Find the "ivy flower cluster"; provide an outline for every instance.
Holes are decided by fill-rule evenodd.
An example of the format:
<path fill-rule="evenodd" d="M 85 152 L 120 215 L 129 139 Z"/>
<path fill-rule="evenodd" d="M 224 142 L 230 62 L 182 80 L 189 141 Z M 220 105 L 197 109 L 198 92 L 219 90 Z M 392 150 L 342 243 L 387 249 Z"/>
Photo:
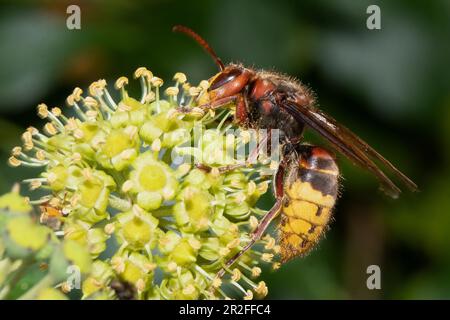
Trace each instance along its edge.
<path fill-rule="evenodd" d="M 104 79 L 90 84 L 87 96 L 77 87 L 67 99 L 68 111 L 66 116 L 58 106 L 51 108 L 44 104 L 38 106 L 38 115 L 46 121 L 42 131 L 30 127 L 22 134 L 23 146 L 13 148 L 9 163 L 13 166 L 42 167 L 40 176 L 23 181 L 39 196 L 26 202 L 39 208 L 41 223 L 48 226 L 35 226 L 37 241 L 30 241 L 26 235 L 22 247 L 29 249 L 41 243 L 44 248 L 49 245 L 47 239 L 54 239 L 69 247 L 62 251 L 78 255 L 79 248 L 85 248 L 93 262 L 85 271 L 81 287 L 83 299 L 106 299 L 123 298 L 127 289 L 130 297 L 138 299 L 199 299 L 264 297 L 269 292 L 264 282 L 257 280 L 261 273 L 261 263 L 279 267 L 273 259 L 279 248 L 272 237 L 266 236 L 236 261 L 220 279 L 215 275 L 224 267 L 226 262 L 249 242 L 259 220 L 266 212 L 257 207 L 257 201 L 268 189 L 270 176 L 262 175 L 263 165 L 242 167 L 228 172 L 222 172 L 217 168 L 240 162 L 227 150 L 235 150 L 246 145 L 249 137 L 244 130 L 238 137 L 227 134 L 232 125 L 227 121 L 233 114 L 233 108 L 206 111 L 197 104 L 199 97 L 207 94 L 208 82 L 203 80 L 197 87 L 189 84 L 184 73 L 175 74 L 172 85 L 163 90 L 163 81 L 146 68 L 138 68 L 133 75 L 140 82 L 141 92 L 139 99 L 129 95 L 129 79 L 121 76 L 115 83 L 116 90 L 110 92 Z M 20 225 L 8 224 L 4 243 L 8 244 L 15 232 L 24 232 L 28 222 L 20 221 Z M 67 293 L 72 288 L 60 278 L 54 278 L 61 282 L 56 285 Z M 208 166 L 209 171 L 197 167 L 198 162 Z"/>

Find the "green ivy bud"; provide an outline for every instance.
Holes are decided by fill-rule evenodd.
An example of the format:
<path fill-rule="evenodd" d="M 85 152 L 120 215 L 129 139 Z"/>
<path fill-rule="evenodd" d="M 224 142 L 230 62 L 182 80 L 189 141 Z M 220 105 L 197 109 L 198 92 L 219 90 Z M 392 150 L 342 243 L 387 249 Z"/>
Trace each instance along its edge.
<path fill-rule="evenodd" d="M 0 209 L 7 210 L 17 213 L 28 213 L 33 209 L 23 196 L 22 198 L 19 193 L 14 191 L 1 196 L 0 197 Z"/>
<path fill-rule="evenodd" d="M 154 122 L 153 120 L 149 120 L 144 123 L 140 129 L 139 134 L 145 143 L 150 144 L 158 138 L 163 134 L 163 130 L 158 127 Z"/>
<path fill-rule="evenodd" d="M 76 195 L 78 196 L 77 200 L 77 204 L 74 209 L 80 219 L 90 223 L 94 223 L 106 218 L 108 215 L 107 208 L 109 201 L 110 189 L 115 187 L 115 183 L 113 179 L 102 171 L 92 170 L 86 170 L 83 172 L 84 176 L 78 188 Z"/>
<path fill-rule="evenodd" d="M 144 209 L 147 210 L 155 210 L 159 208 L 162 204 L 163 202 L 163 198 L 161 194 L 157 192 L 146 191 L 142 191 L 137 194 L 137 198 L 136 200 L 138 205 Z"/>
<path fill-rule="evenodd" d="M 141 155 L 134 161 L 133 166 L 134 170 L 130 174 L 130 181 L 132 182 L 132 186 L 130 192 L 134 193 L 149 192 L 158 193 L 165 200 L 172 200 L 176 194 L 178 186 L 178 183 L 175 177 L 175 172 L 166 164 L 156 160 L 154 155 L 150 152 L 146 152 Z M 144 193 L 141 198 L 147 196 Z"/>
<path fill-rule="evenodd" d="M 50 188 L 54 191 L 57 192 L 62 190 L 66 187 L 67 181 L 69 175 L 66 168 L 62 165 L 58 165 L 50 169 L 50 170 L 43 174 L 44 177 L 48 180 Z"/>
<path fill-rule="evenodd" d="M 8 255 L 14 258 L 24 258 L 31 254 L 36 252 L 44 247 L 50 237 L 50 231 L 48 228 L 35 224 L 31 218 L 27 216 L 21 216 L 17 217 L 13 217 L 7 222 L 5 230 L 4 239 L 5 247 Z"/>
<path fill-rule="evenodd" d="M 155 247 L 157 240 L 157 234 L 156 232 L 159 221 L 150 214 L 139 207 L 135 205 L 131 211 L 119 214 L 116 218 L 117 222 L 117 230 L 116 234 L 118 238 L 119 243 L 126 243 L 128 247 L 134 250 L 139 250 L 144 249 L 149 250 Z"/>
<path fill-rule="evenodd" d="M 220 252 L 220 246 L 219 239 L 217 238 L 210 238 L 205 241 L 202 244 L 201 248 L 199 252 L 199 255 L 203 258 L 210 261 L 215 261 L 219 259 L 220 257 L 219 250 Z"/>
<path fill-rule="evenodd" d="M 125 253 L 121 255 L 118 255 L 112 258 L 111 262 L 116 273 L 124 280 L 132 284 L 136 287 L 138 293 L 141 294 L 147 287 L 153 278 L 153 271 L 156 266 L 152 261 L 151 256 L 145 256 L 136 252 L 129 253 Z"/>
<path fill-rule="evenodd" d="M 110 291 L 108 286 L 111 280 L 114 276 L 114 272 L 109 264 L 99 260 L 95 260 L 92 265 L 92 270 L 90 276 L 86 278 L 83 282 L 82 286 L 83 298 L 86 298 L 91 296 L 95 293 L 102 290 Z"/>
<path fill-rule="evenodd" d="M 196 262 L 196 257 L 198 249 L 198 247 L 194 248 L 193 244 L 188 239 L 182 239 L 174 248 L 170 254 L 169 256 L 170 261 L 174 261 L 177 265 L 181 266 L 185 266 L 193 263 Z"/>
<path fill-rule="evenodd" d="M 68 220 L 64 225 L 64 230 L 65 238 L 68 239 L 77 241 L 79 244 L 87 248 L 92 257 L 95 258 L 106 249 L 106 241 L 109 237 L 103 230 L 102 228 L 91 228 L 91 225 L 80 220 Z"/>
<path fill-rule="evenodd" d="M 113 169 L 120 171 L 129 165 L 136 158 L 138 151 L 139 139 L 137 127 L 129 125 L 126 128 L 113 130 L 104 137 L 104 142 L 100 144 L 100 147 L 97 153 L 96 159 L 104 168 Z"/>
<path fill-rule="evenodd" d="M 171 230 L 169 230 L 163 235 L 159 238 L 158 244 L 158 248 L 162 253 L 166 255 L 170 254 L 170 252 L 174 250 L 175 246 L 178 244 L 181 239 L 181 236 L 175 232 Z"/>
<path fill-rule="evenodd" d="M 185 300 L 191 300 L 198 299 L 199 292 L 196 286 L 196 280 L 193 275 L 190 271 L 185 271 L 180 274 L 178 278 L 166 279 L 161 283 L 161 293 L 162 297 L 166 299 Z"/>
<path fill-rule="evenodd" d="M 177 202 L 174 207 L 174 216 L 177 224 L 186 232 L 193 232 L 208 230 L 211 215 L 213 211 L 211 205 L 212 197 L 208 192 L 192 186 L 184 188 L 178 197 Z"/>

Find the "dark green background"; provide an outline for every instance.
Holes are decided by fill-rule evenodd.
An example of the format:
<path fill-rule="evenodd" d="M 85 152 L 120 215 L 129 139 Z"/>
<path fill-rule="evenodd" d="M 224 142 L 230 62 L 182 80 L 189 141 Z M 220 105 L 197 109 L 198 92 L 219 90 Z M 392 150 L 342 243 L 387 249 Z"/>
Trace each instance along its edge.
<path fill-rule="evenodd" d="M 184 72 L 195 82 L 209 77 L 217 71 L 209 57 L 190 39 L 170 31 L 173 24 L 185 24 L 196 30 L 208 40 L 224 61 L 240 61 L 248 65 L 275 70 L 297 77 L 316 91 L 322 109 L 359 134 L 418 183 L 422 192 L 414 194 L 405 192 L 398 201 L 390 199 L 378 191 L 375 179 L 342 158 L 343 186 L 331 230 L 318 248 L 307 257 L 291 262 L 275 273 L 265 272 L 271 298 L 309 299 L 324 298 L 450 298 L 450 292 L 450 118 L 450 76 L 449 52 L 450 1 L 279 1 L 68 1 L 2 1 L 0 8 L 0 192 L 8 191 L 14 181 L 33 176 L 33 172 L 8 168 L 6 161 L 11 147 L 20 143 L 20 133 L 29 125 L 42 126 L 35 113 L 35 106 L 41 102 L 61 107 L 74 86 L 87 87 L 90 82 L 102 78 L 112 81 L 122 75 L 130 76 L 136 67 L 145 66 L 166 80 L 178 71 Z M 68 31 L 65 25 L 67 4 L 77 4 L 82 8 L 82 30 Z M 366 287 L 366 267 L 372 264 L 380 265 L 382 274 L 382 289 L 370 291 Z M 366 29 L 366 7 L 374 2 L 381 7 L 382 30 Z M 307 136 L 323 144 L 320 138 Z"/>

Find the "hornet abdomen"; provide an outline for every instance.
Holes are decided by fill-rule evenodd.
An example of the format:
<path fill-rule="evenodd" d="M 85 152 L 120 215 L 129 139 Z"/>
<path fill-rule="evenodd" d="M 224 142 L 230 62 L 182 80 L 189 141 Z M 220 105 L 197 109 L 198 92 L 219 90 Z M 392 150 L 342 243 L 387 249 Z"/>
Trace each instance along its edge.
<path fill-rule="evenodd" d="M 307 254 L 320 239 L 323 233 L 327 229 L 338 193 L 339 183 L 339 170 L 333 157 L 325 150 L 318 147 L 303 145 L 300 151 L 300 157 L 290 163 L 284 183 L 285 190 L 281 212 L 281 220 L 279 228 L 279 241 L 281 248 L 281 259 L 283 263 L 295 257 Z"/>

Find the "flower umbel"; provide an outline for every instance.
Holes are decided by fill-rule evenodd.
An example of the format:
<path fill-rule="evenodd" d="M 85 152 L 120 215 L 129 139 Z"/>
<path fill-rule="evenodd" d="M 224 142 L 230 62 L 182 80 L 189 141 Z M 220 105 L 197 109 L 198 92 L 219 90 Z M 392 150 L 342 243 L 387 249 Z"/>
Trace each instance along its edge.
<path fill-rule="evenodd" d="M 34 205 L 41 205 L 41 221 L 53 228 L 52 235 L 64 238 L 71 250 L 77 245 L 86 248 L 94 262 L 82 285 L 84 299 L 120 298 L 117 281 L 131 285 L 134 299 L 196 299 L 264 297 L 267 293 L 266 283 L 253 280 L 261 274 L 260 264 L 272 263 L 275 246 L 272 239 L 265 238 L 239 258 L 222 279 L 215 278 L 217 273 L 227 261 L 250 241 L 251 234 L 264 211 L 256 207 L 257 200 L 268 190 L 268 176 L 262 175 L 258 166 L 239 168 L 229 172 L 220 173 L 217 167 L 239 163 L 227 150 L 230 145 L 235 149 L 248 143 L 241 136 L 232 140 L 227 131 L 232 126 L 225 121 L 234 112 L 227 110 L 206 112 L 197 105 L 195 98 L 206 93 L 207 81 L 202 81 L 198 87 L 189 84 L 185 75 L 178 72 L 174 77 L 174 84 L 162 91 L 163 80 L 156 77 L 147 68 L 138 68 L 134 75 L 141 83 L 141 96 L 137 99 L 130 97 L 127 88 L 129 81 L 123 76 L 114 83 L 120 97 L 114 99 L 116 92 L 108 92 L 106 80 L 100 80 L 90 85 L 87 96 L 77 87 L 67 99 L 68 106 L 72 109 L 66 117 L 59 108 L 50 108 L 43 104 L 38 105 L 38 115 L 47 121 L 42 132 L 30 127 L 23 135 L 23 146 L 14 148 L 9 163 L 13 166 L 42 167 L 41 176 L 26 180 L 32 190 L 44 190 L 46 195 L 28 202 Z M 32 231 L 35 238 L 46 237 L 49 229 Z M 196 167 L 196 162 L 210 166 L 212 170 L 203 170 Z M 27 228 L 26 223 L 19 220 L 12 228 Z M 17 250 L 18 256 L 27 255 L 25 251 Z M 52 296 L 52 291 L 45 291 L 43 296 Z M 180 107 L 191 112 L 179 113 Z"/>

